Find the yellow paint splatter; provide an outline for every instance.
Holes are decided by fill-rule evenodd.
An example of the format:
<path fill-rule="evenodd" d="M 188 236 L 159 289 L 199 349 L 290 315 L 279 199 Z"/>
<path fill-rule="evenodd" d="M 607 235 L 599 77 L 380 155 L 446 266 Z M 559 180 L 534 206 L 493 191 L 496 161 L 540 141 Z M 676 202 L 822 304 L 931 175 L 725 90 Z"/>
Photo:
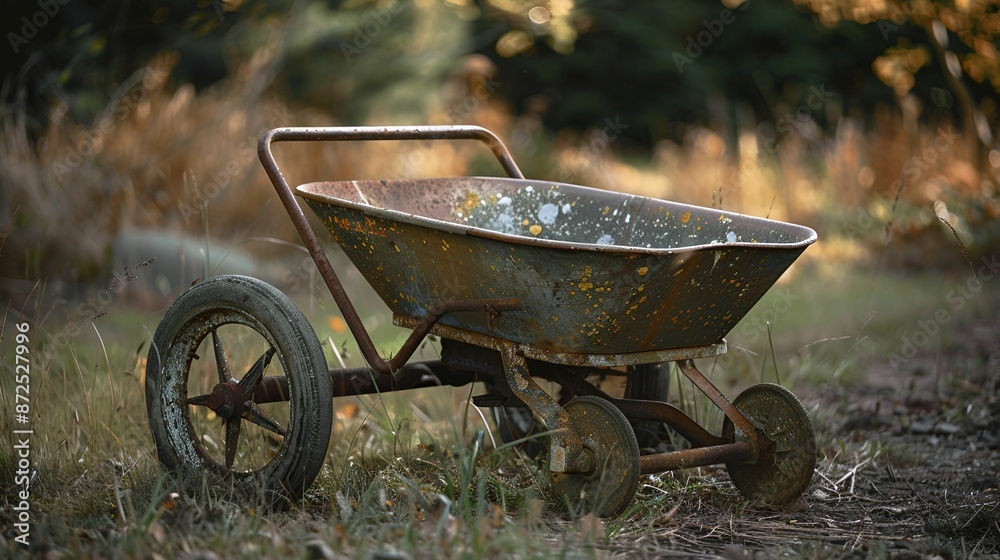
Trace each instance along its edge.
<path fill-rule="evenodd" d="M 341 334 L 346 332 L 348 327 L 345 321 L 341 317 L 337 316 L 331 316 L 329 320 L 329 324 L 334 333 Z"/>
<path fill-rule="evenodd" d="M 527 219 L 524 219 L 522 222 L 523 227 L 524 226 L 528 226 L 530 223 L 531 222 Z"/>
<path fill-rule="evenodd" d="M 542 226 L 538 224 L 535 224 L 530 226 L 529 231 L 531 234 L 536 236 L 540 234 L 542 231 Z"/>
<path fill-rule="evenodd" d="M 466 210 L 472 209 L 474 207 L 479 203 L 480 199 L 477 193 L 473 192 L 469 192 L 466 196 L 465 206 Z"/>
<path fill-rule="evenodd" d="M 681 216 L 680 221 L 685 224 L 689 222 L 691 217 L 691 213 L 690 212 L 686 212 Z"/>
<path fill-rule="evenodd" d="M 638 269 L 637 272 L 639 276 L 645 276 L 648 272 L 648 267 L 644 266 Z"/>

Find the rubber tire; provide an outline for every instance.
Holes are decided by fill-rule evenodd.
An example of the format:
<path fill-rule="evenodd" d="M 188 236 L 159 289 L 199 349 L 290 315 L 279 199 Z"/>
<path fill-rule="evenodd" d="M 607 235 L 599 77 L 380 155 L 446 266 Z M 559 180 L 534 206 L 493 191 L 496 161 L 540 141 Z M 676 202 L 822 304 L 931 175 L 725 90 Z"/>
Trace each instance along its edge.
<path fill-rule="evenodd" d="M 148 418 L 160 464 L 171 470 L 190 469 L 212 475 L 221 475 L 240 489 L 262 497 L 270 504 L 293 502 L 299 499 L 317 476 L 325 460 L 331 434 L 333 413 L 331 381 L 323 352 L 314 330 L 300 310 L 279 290 L 257 279 L 234 275 L 214 277 L 201 282 L 186 291 L 171 305 L 158 326 L 147 359 L 145 392 Z M 289 379 L 289 420 L 279 449 L 264 466 L 256 470 L 230 472 L 199 448 L 185 405 L 187 381 L 193 353 L 214 328 L 229 323 L 241 324 L 256 331 L 276 350 L 276 355 Z M 206 331 L 205 322 L 222 321 Z"/>

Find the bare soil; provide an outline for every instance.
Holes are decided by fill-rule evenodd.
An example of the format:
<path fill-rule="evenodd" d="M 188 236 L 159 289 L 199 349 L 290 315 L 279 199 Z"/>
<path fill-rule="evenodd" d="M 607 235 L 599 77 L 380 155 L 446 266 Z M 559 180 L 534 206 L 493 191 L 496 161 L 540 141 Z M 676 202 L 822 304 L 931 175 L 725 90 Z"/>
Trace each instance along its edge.
<path fill-rule="evenodd" d="M 1000 557 L 1000 323 L 994 321 L 958 326 L 949 346 L 917 354 L 896 372 L 886 363 L 869 363 L 860 383 L 804 389 L 801 397 L 808 410 L 818 410 L 816 428 L 820 441 L 828 441 L 809 490 L 797 504 L 782 510 L 750 504 L 741 509 L 738 495 L 724 481 L 725 469 L 704 470 L 698 475 L 712 480 L 705 492 L 695 492 L 646 530 L 634 532 L 606 546 L 617 557 L 703 556 L 736 558 L 751 557 L 816 557 L 965 558 Z"/>

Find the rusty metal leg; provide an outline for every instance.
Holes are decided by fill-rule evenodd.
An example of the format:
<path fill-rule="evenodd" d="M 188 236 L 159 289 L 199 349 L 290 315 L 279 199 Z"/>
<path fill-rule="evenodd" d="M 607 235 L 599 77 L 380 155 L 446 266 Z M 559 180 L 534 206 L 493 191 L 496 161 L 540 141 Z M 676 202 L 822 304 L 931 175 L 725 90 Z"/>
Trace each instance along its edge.
<path fill-rule="evenodd" d="M 520 354 L 516 344 L 503 344 L 500 349 L 506 380 L 512 392 L 542 419 L 550 433 L 550 455 L 549 470 L 554 473 L 588 473 L 593 467 L 593 460 L 584 447 L 579 435 L 574 431 L 570 422 L 570 415 L 531 378 L 524 355 Z"/>
<path fill-rule="evenodd" d="M 746 435 L 748 442 L 752 445 L 753 453 L 747 460 L 756 461 L 759 450 L 759 432 L 752 422 L 715 387 L 696 367 L 692 359 L 677 361 L 680 369 L 725 415 L 733 424 L 735 428 Z"/>
<path fill-rule="evenodd" d="M 691 443 L 694 448 L 723 445 L 731 442 L 710 433 L 699 425 L 685 413 L 676 407 L 667 403 L 654 401 L 606 398 L 611 402 L 630 420 L 642 420 L 666 423 L 682 437 Z"/>

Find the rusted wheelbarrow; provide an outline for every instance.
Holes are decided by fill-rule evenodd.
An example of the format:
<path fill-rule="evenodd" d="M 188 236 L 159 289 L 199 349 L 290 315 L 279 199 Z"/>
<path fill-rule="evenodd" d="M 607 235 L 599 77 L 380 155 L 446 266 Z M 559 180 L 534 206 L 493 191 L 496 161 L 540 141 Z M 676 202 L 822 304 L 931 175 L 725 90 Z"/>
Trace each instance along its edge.
<path fill-rule="evenodd" d="M 724 463 L 736 487 L 748 498 L 779 504 L 796 500 L 809 484 L 815 464 L 815 436 L 804 408 L 788 390 L 770 383 L 752 386 L 730 402 L 696 367 L 693 360 L 726 353 L 725 336 L 817 236 L 808 228 L 744 215 L 560 183 L 525 179 L 499 139 L 486 129 L 467 125 L 381 128 L 288 128 L 269 131 L 259 142 L 258 154 L 283 204 L 358 343 L 369 368 L 329 370 L 318 337 L 304 316 L 282 292 L 252 277 L 220 276 L 197 283 L 176 299 L 157 328 L 147 361 L 146 392 L 148 415 L 159 459 L 166 467 L 208 471 L 283 500 L 296 500 L 309 488 L 326 458 L 332 423 L 332 397 L 485 381 L 491 391 L 474 399 L 477 404 L 515 411 L 525 406 L 549 431 L 547 457 L 556 490 L 601 515 L 615 515 L 631 502 L 641 474 Z M 406 180 L 317 182 L 296 189 L 393 313 L 394 322 L 413 331 L 392 359 L 382 359 L 271 153 L 272 142 L 364 140 L 478 140 L 489 146 L 510 178 L 476 177 Z M 609 396 L 585 379 L 617 372 L 630 377 L 661 375 L 669 361 L 675 364 L 725 415 L 721 435 L 712 434 L 662 398 L 662 383 L 636 382 L 628 400 Z M 664 422 L 690 442 L 690 449 L 641 455 L 630 420 Z M 407 363 L 429 334 L 441 337 L 441 360 Z M 563 405 L 539 387 L 537 379 L 553 380 L 575 397 Z"/>

